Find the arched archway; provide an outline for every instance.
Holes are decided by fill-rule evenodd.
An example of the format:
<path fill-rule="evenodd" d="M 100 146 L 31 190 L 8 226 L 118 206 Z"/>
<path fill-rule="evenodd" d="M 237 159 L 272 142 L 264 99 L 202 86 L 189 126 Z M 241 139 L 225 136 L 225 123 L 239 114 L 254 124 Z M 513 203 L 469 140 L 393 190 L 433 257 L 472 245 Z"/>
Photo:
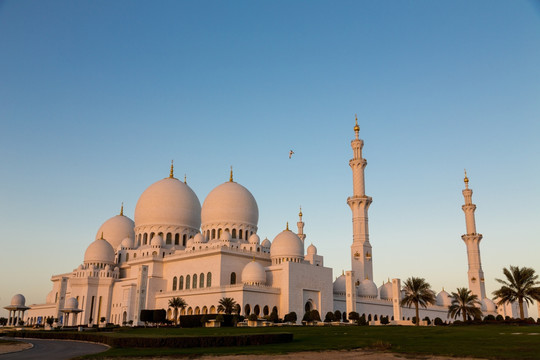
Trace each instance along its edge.
<path fill-rule="evenodd" d="M 308 300 L 305 304 L 305 312 L 308 312 L 314 309 L 314 308 L 313 304 L 311 300 Z"/>
<path fill-rule="evenodd" d="M 255 305 L 254 309 L 254 313 L 258 316 L 260 315 L 260 309 L 259 305 Z"/>
<path fill-rule="evenodd" d="M 249 316 L 251 312 L 251 308 L 249 304 L 246 304 L 244 310 L 245 316 Z"/>

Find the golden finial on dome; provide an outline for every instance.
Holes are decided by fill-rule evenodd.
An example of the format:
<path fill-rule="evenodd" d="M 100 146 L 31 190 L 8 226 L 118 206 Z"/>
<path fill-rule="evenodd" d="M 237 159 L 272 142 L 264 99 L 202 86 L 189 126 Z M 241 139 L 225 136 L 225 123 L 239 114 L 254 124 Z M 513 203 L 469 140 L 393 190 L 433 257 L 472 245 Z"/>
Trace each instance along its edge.
<path fill-rule="evenodd" d="M 301 206 L 300 207 L 299 216 L 301 219 L 303 215 Z"/>
<path fill-rule="evenodd" d="M 184 183 L 187 184 L 187 177 L 185 173 L 184 178 Z"/>
<path fill-rule="evenodd" d="M 174 178 L 174 169 L 173 160 L 171 160 L 171 162 L 170 173 L 169 178 Z"/>
<path fill-rule="evenodd" d="M 120 216 L 123 216 L 123 201 L 121 205 Z"/>
<path fill-rule="evenodd" d="M 468 188 L 469 178 L 468 180 L 466 169 L 464 171 L 465 175 L 464 180 L 466 188 Z"/>
<path fill-rule="evenodd" d="M 100 240 L 104 240 L 103 235 L 103 231 L 101 234 Z"/>
<path fill-rule="evenodd" d="M 230 170 L 230 177 L 229 181 L 232 182 L 233 182 L 233 168 L 231 165 Z"/>
<path fill-rule="evenodd" d="M 286 230 L 289 231 L 289 225 L 287 221 L 286 226 Z"/>
<path fill-rule="evenodd" d="M 354 130 L 355 132 L 359 132 L 360 128 L 358 124 L 357 114 L 355 114 L 355 125 Z"/>

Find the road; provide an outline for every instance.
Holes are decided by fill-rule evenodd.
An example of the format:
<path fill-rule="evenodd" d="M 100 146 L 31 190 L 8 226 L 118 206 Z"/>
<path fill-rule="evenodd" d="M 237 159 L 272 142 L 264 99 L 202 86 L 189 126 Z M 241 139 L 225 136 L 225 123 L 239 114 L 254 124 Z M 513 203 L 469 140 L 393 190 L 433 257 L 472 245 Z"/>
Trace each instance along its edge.
<path fill-rule="evenodd" d="M 88 354 L 98 353 L 107 350 L 108 346 L 100 344 L 76 341 L 36 339 L 26 338 L 24 339 L 18 338 L 13 340 L 18 340 L 33 344 L 33 348 L 32 348 L 18 352 L 0 355 L 0 360 L 33 360 L 37 359 L 58 360 L 66 360 L 71 358 Z M 8 340 L 11 338 L 3 338 Z"/>

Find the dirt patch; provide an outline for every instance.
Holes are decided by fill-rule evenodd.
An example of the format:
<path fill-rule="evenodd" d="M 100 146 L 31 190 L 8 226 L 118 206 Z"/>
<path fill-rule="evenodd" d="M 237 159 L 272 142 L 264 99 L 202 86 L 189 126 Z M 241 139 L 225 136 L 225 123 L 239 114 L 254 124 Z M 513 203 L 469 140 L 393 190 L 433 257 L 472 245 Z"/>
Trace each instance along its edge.
<path fill-rule="evenodd" d="M 34 345 L 32 345 L 28 343 L 16 341 L 9 341 L 11 342 L 4 343 L 4 342 L 0 343 L 0 354 L 4 354 L 14 352 L 21 351 L 32 347 Z"/>

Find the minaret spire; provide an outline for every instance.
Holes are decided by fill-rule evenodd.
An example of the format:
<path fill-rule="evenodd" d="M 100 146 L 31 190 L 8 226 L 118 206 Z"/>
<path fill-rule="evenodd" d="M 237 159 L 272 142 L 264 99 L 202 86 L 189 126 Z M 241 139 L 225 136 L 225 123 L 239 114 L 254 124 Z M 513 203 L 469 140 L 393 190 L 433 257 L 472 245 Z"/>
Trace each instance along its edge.
<path fill-rule="evenodd" d="M 123 216 L 123 201 L 121 205 L 120 216 Z"/>
<path fill-rule="evenodd" d="M 346 200 L 352 211 L 353 231 L 353 243 L 351 247 L 351 255 L 352 269 L 355 282 L 364 280 L 365 278 L 373 280 L 372 257 L 372 249 L 369 241 L 368 218 L 368 209 L 373 199 L 365 194 L 364 172 L 367 162 L 362 156 L 363 141 L 359 137 L 359 131 L 358 120 L 355 114 L 355 125 L 354 129 L 355 135 L 355 139 L 351 141 L 351 145 L 353 152 L 353 157 L 349 162 L 353 175 L 353 195 Z"/>
<path fill-rule="evenodd" d="M 233 182 L 233 168 L 231 165 L 230 170 L 230 177 L 229 182 Z"/>
<path fill-rule="evenodd" d="M 302 219 L 303 215 L 301 205 L 300 207 L 299 216 L 299 220 L 297 223 L 298 230 L 298 234 L 297 234 L 302 241 L 302 242 L 306 242 L 305 241 L 306 236 L 303 231 L 305 225 Z"/>
<path fill-rule="evenodd" d="M 476 232 L 475 215 L 476 205 L 472 203 L 472 195 L 473 191 L 468 186 L 469 180 L 465 170 L 465 179 L 464 177 L 465 189 L 462 191 L 465 203 L 462 207 L 465 214 L 466 226 L 467 233 L 461 236 L 467 247 L 468 267 L 468 276 L 469 288 L 473 294 L 478 296 L 479 300 L 481 300 L 486 297 L 485 291 L 484 276 L 481 264 L 481 258 L 479 245 L 483 235 Z"/>

